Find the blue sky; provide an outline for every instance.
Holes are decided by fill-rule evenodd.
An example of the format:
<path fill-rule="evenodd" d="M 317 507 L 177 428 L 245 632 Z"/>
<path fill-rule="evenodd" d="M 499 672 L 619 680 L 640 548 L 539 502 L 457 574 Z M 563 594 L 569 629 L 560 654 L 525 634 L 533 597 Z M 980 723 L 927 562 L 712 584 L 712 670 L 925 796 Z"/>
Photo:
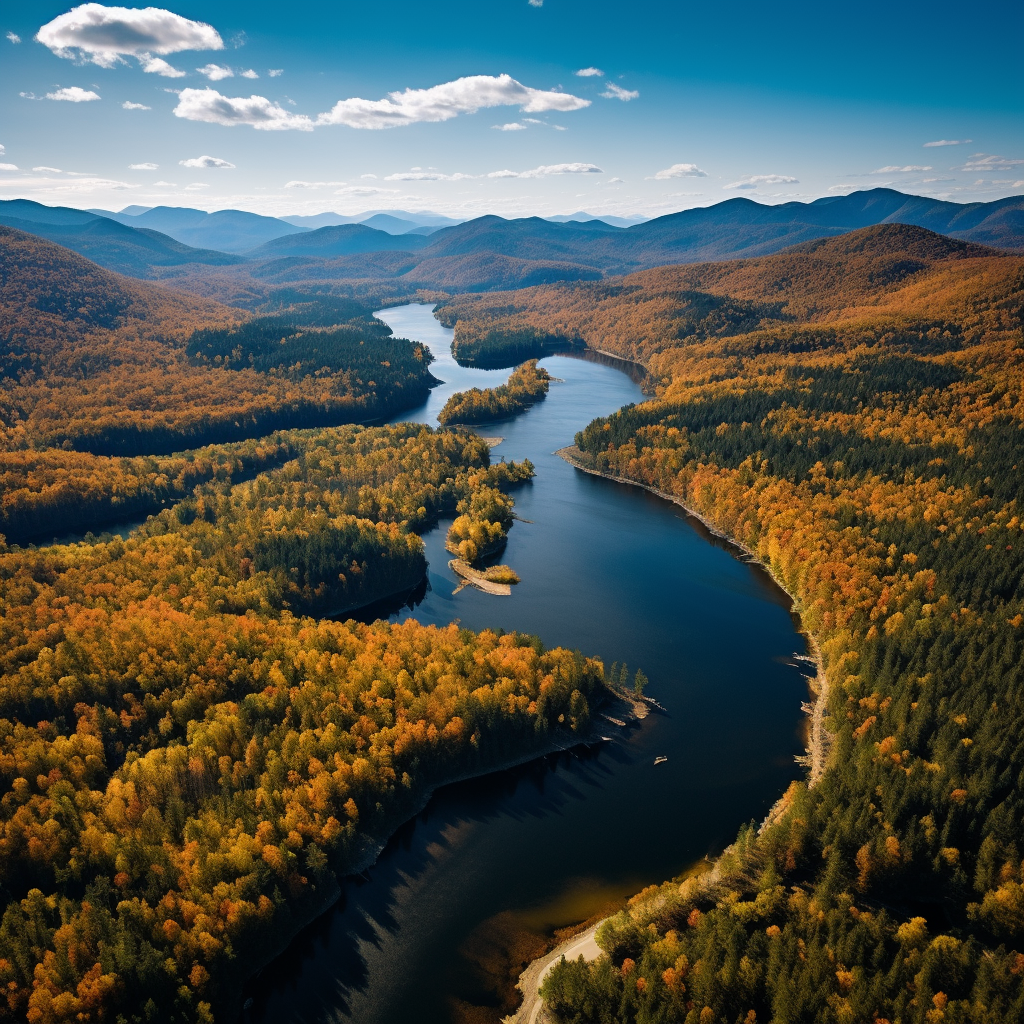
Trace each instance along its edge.
<path fill-rule="evenodd" d="M 5 6 L 1 28 L 0 198 L 31 197 L 47 204 L 118 209 L 130 204 L 238 208 L 274 214 L 383 209 L 431 210 L 456 216 L 593 213 L 651 216 L 744 195 L 766 202 L 803 200 L 881 185 L 963 202 L 1024 193 L 1024 93 L 1019 46 L 1024 34 L 1024 4 L 998 1 L 980 8 L 950 3 L 664 3 L 651 0 L 438 0 L 280 4 L 249 0 L 140 9 L 41 2 Z"/>

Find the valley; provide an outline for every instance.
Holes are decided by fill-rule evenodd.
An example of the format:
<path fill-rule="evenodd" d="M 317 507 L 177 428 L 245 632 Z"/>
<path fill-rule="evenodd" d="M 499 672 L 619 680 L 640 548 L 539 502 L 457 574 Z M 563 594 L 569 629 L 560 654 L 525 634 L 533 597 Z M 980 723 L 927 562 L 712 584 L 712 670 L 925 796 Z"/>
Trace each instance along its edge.
<path fill-rule="evenodd" d="M 217 263 L 162 282 L 122 276 L 26 230 L 0 228 L 3 400 L 0 713 L 4 911 L 0 962 L 10 1018 L 228 1019 L 496 1021 L 516 1009 L 518 972 L 577 925 L 596 922 L 597 960 L 556 963 L 543 979 L 544 1005 L 557 1021 L 612 1020 L 896 1020 L 1012 1021 L 1020 1003 L 1018 746 L 1020 631 L 1019 454 L 1024 272 L 1020 255 L 900 222 L 813 238 L 774 254 L 572 279 L 474 278 L 472 290 L 396 286 L 371 253 L 351 287 L 302 263 L 287 283 Z M 452 555 L 481 571 L 499 561 L 520 579 L 505 597 L 459 586 Z M 622 728 L 616 693 L 649 677 L 655 712 Z M 800 768 L 804 702 L 813 710 L 813 772 Z M 526 260 L 535 271 L 539 249 L 485 253 L 484 263 Z M 817 694 L 808 694 L 807 655 L 821 660 Z M 32 546 L 74 532 L 81 542 Z"/>

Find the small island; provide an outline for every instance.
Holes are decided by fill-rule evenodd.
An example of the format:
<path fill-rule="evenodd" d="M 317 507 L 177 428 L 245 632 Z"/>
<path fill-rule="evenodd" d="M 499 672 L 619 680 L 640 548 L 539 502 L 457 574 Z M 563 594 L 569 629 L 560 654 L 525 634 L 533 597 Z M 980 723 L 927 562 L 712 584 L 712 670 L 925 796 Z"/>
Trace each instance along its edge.
<path fill-rule="evenodd" d="M 491 389 L 476 388 L 453 394 L 448 400 L 437 417 L 441 426 L 456 423 L 476 423 L 494 420 L 516 415 L 546 396 L 552 378 L 545 369 L 539 367 L 535 358 L 519 366 L 510 376 L 507 383 Z"/>

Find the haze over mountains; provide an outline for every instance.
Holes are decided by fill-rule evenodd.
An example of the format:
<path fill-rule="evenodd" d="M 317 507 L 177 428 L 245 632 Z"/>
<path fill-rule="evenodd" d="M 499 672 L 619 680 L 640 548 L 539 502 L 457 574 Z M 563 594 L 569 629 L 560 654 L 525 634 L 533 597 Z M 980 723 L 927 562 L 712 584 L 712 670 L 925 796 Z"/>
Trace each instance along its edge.
<path fill-rule="evenodd" d="M 764 256 L 791 246 L 877 224 L 894 223 L 916 225 L 959 239 L 1015 251 L 1024 250 L 1024 197 L 1018 196 L 987 203 L 956 204 L 879 188 L 810 202 L 768 206 L 741 197 L 623 227 L 598 219 L 550 220 L 536 217 L 508 220 L 492 215 L 445 226 L 423 223 L 421 215 L 377 213 L 358 223 L 335 214 L 283 219 L 232 210 L 210 212 L 166 207 L 130 208 L 118 214 L 46 206 L 26 200 L 0 201 L 0 222 L 65 245 L 107 268 L 138 277 L 163 277 L 191 264 L 223 267 L 229 273 L 280 281 L 398 279 L 411 286 L 471 290 L 515 287 L 565 280 L 592 280 L 665 265 Z"/>

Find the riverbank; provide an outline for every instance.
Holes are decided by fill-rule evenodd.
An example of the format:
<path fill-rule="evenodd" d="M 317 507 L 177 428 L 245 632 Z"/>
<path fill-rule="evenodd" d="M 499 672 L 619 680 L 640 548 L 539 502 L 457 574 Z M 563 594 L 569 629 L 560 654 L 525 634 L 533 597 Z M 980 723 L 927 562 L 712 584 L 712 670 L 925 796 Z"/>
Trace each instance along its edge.
<path fill-rule="evenodd" d="M 521 975 L 517 986 L 523 993 L 523 1003 L 516 1014 L 505 1018 L 504 1024 L 552 1024 L 545 1012 L 539 989 L 547 972 L 564 956 L 583 954 L 587 960 L 595 959 L 602 953 L 594 940 L 601 921 L 582 934 L 566 941 L 544 956 L 531 963 Z M 808 785 L 812 787 L 820 781 L 826 767 L 832 740 L 823 722 L 829 693 L 828 681 L 819 648 L 814 637 L 801 628 L 808 647 L 807 661 L 816 667 L 816 675 L 807 681 L 814 699 L 802 707 L 808 715 L 808 744 L 806 754 L 797 760 L 808 769 Z M 589 474 L 643 489 L 682 508 L 690 516 L 699 521 L 708 532 L 765 570 L 792 601 L 794 610 L 799 614 L 799 601 L 778 577 L 769 565 L 765 564 L 753 550 L 722 531 L 679 497 L 631 479 L 593 469 L 583 462 L 582 453 L 574 444 L 553 453 L 575 468 Z M 775 821 L 785 812 L 785 797 L 780 797 L 769 811 L 761 825 L 762 830 Z M 702 889 L 715 885 L 720 877 L 721 857 L 708 872 L 701 876 L 699 883 Z"/>
<path fill-rule="evenodd" d="M 436 781 L 425 788 L 412 805 L 382 822 L 375 834 L 366 836 L 340 879 L 335 879 L 329 890 L 295 916 L 292 927 L 282 929 L 271 949 L 256 961 L 247 965 L 246 976 L 239 984 L 238 989 L 225 1000 L 223 1019 L 244 1021 L 249 1018 L 244 1003 L 248 986 L 288 948 L 300 933 L 317 919 L 331 910 L 341 895 L 345 881 L 355 878 L 372 868 L 398 829 L 421 814 L 440 788 L 510 770 L 556 754 L 604 742 L 604 730 L 595 723 L 602 720 L 599 713 L 610 710 L 628 725 L 635 720 L 632 703 L 610 688 L 604 700 L 593 709 L 591 729 L 584 736 L 552 738 L 544 744 L 478 768 Z"/>
<path fill-rule="evenodd" d="M 806 642 L 810 653 L 805 660 L 816 668 L 815 676 L 808 678 L 808 686 L 814 698 L 813 702 L 803 706 L 808 716 L 808 744 L 806 754 L 797 760 L 808 769 L 808 784 L 813 787 L 823 776 L 831 746 L 831 738 L 824 724 L 824 717 L 828 702 L 829 686 L 819 648 L 815 638 L 801 626 L 800 631 Z M 580 449 L 575 444 L 558 450 L 553 453 L 580 471 L 647 491 L 682 508 L 688 515 L 700 522 L 709 533 L 721 540 L 767 572 L 775 583 L 791 599 L 796 615 L 800 616 L 800 601 L 777 575 L 770 564 L 765 563 L 756 552 L 741 542 L 722 531 L 705 516 L 687 504 L 680 497 L 628 478 L 593 469 L 584 463 Z"/>

